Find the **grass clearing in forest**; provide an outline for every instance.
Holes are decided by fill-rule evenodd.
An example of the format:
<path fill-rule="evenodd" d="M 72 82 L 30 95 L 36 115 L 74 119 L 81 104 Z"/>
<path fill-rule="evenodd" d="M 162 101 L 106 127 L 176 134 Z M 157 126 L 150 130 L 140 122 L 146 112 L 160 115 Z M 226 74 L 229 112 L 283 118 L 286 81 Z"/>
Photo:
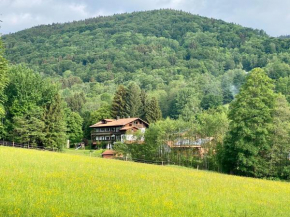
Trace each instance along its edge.
<path fill-rule="evenodd" d="M 0 146 L 0 216 L 119 216 L 260 216 L 289 216 L 290 210 L 290 183 L 231 176 L 210 172 L 200 171 L 184 168 L 149 165 L 143 164 L 59 153 L 12 148 Z"/>

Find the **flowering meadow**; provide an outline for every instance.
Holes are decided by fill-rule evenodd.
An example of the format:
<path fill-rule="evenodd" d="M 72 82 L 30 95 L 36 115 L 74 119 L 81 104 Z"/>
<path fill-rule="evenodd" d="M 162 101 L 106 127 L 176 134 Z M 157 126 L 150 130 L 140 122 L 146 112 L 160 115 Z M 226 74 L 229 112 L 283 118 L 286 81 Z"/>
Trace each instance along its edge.
<path fill-rule="evenodd" d="M 0 216 L 103 216 L 202 216 L 289 216 L 290 210 L 290 183 L 231 176 L 215 173 L 177 167 L 159 166 L 82 156 L 48 152 L 4 147 L 0 147 Z"/>

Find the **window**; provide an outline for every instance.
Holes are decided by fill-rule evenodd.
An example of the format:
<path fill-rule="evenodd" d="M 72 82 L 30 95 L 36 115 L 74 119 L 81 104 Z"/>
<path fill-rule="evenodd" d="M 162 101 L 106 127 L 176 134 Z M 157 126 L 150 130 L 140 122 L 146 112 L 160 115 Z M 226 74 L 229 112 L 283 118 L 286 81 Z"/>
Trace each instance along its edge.
<path fill-rule="evenodd" d="M 106 140 L 110 140 L 110 136 L 109 138 L 107 135 Z"/>
<path fill-rule="evenodd" d="M 101 127 L 100 132 L 104 132 L 105 130 L 106 129 L 102 128 Z"/>
<path fill-rule="evenodd" d="M 96 141 L 100 140 L 99 139 L 98 135 L 97 137 L 96 135 Z"/>
<path fill-rule="evenodd" d="M 96 132 L 99 132 L 100 129 L 98 128 L 96 128 Z"/>
<path fill-rule="evenodd" d="M 109 130 L 110 132 L 110 128 L 106 128 L 107 133 Z"/>

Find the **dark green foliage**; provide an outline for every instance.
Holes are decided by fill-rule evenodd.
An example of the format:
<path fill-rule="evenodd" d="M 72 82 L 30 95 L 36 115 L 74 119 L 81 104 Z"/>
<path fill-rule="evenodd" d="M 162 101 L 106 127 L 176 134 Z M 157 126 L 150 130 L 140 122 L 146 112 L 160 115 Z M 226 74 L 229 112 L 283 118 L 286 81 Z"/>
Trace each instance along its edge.
<path fill-rule="evenodd" d="M 36 107 L 32 110 L 29 111 L 25 114 L 21 116 L 16 116 L 13 118 L 14 128 L 13 135 L 14 141 L 15 141 L 22 144 L 27 144 L 30 146 L 37 146 L 44 141 L 45 134 L 44 131 L 45 124 L 42 119 L 42 113 L 41 109 Z"/>
<path fill-rule="evenodd" d="M 82 92 L 80 93 L 76 93 L 72 96 L 65 99 L 67 103 L 69 108 L 74 112 L 80 112 L 82 108 L 82 106 L 86 103 L 86 99 L 84 93 Z"/>
<path fill-rule="evenodd" d="M 222 96 L 218 95 L 210 94 L 206 95 L 202 98 L 200 105 L 201 107 L 202 108 L 206 110 L 210 108 L 215 108 L 221 105 L 222 105 Z"/>
<path fill-rule="evenodd" d="M 148 103 L 146 107 L 146 111 L 145 120 L 149 122 L 149 123 L 153 123 L 161 119 L 162 117 L 162 115 L 158 102 L 154 96 Z"/>
<path fill-rule="evenodd" d="M 212 94 L 218 98 L 222 97 L 224 104 L 231 101 L 230 90 L 234 96 L 243 82 L 245 72 L 243 70 L 249 71 L 256 67 L 266 67 L 267 72 L 275 79 L 289 74 L 288 70 L 290 61 L 289 46 L 289 39 L 270 38 L 262 31 L 248 28 L 214 19 L 210 19 L 175 10 L 155 10 L 88 19 L 83 21 L 61 24 L 45 25 L 3 36 L 6 47 L 6 57 L 12 63 L 25 63 L 35 70 L 43 73 L 61 82 L 62 90 L 61 95 L 66 100 L 73 111 L 77 111 L 82 113 L 91 112 L 99 108 L 103 102 L 109 103 L 118 85 L 122 84 L 127 87 L 131 82 L 135 83 L 150 96 L 156 97 L 158 101 L 164 117 L 168 116 L 177 118 L 181 115 L 185 120 L 189 120 L 195 113 L 203 96 Z M 173 102 L 181 89 L 194 89 L 196 94 L 193 100 L 188 100 L 191 104 Z M 113 104 L 113 116 L 137 116 L 131 104 L 132 111 L 116 112 Z M 223 84 L 225 74 L 233 74 L 227 85 Z M 212 107 L 207 102 L 203 107 Z M 74 99 L 81 94 L 85 95 L 78 99 Z M 142 111 L 139 116 L 144 116 Z"/>
<path fill-rule="evenodd" d="M 118 88 L 118 89 L 115 94 L 112 104 L 111 112 L 111 116 L 115 118 L 120 117 L 120 118 L 124 118 L 128 116 L 126 109 L 126 105 L 127 89 L 122 85 L 121 84 Z"/>
<path fill-rule="evenodd" d="M 146 113 L 147 99 L 147 95 L 145 91 L 143 90 L 141 90 L 140 97 L 141 107 L 140 105 L 139 112 L 139 117 L 144 120 L 145 120 Z"/>
<path fill-rule="evenodd" d="M 45 124 L 44 130 L 45 136 L 44 140 L 43 142 L 45 147 L 56 149 L 61 149 L 64 147 L 66 138 L 66 126 L 62 104 L 61 98 L 60 98 L 59 94 L 56 94 L 52 99 L 51 103 L 47 104 L 45 107 L 43 116 L 43 120 Z"/>
<path fill-rule="evenodd" d="M 126 113 L 131 117 L 139 117 L 140 115 L 140 110 L 142 105 L 141 100 L 141 91 L 139 86 L 133 83 L 131 83 L 128 87 L 126 99 L 126 106 L 125 104 L 126 109 Z"/>
<path fill-rule="evenodd" d="M 231 172 L 237 174 L 258 177 L 266 176 L 269 172 L 269 153 L 271 149 L 271 133 L 273 120 L 272 113 L 274 108 L 275 96 L 273 89 L 273 83 L 263 70 L 258 68 L 253 70 L 248 77 L 246 82 L 242 87 L 240 92 L 230 106 L 229 119 L 231 120 L 228 134 L 224 143 L 224 151 L 223 166 L 226 172 Z"/>
<path fill-rule="evenodd" d="M 234 98 L 233 94 L 231 93 L 233 92 L 228 89 L 225 89 L 223 92 L 223 104 L 227 104 L 231 102 Z"/>

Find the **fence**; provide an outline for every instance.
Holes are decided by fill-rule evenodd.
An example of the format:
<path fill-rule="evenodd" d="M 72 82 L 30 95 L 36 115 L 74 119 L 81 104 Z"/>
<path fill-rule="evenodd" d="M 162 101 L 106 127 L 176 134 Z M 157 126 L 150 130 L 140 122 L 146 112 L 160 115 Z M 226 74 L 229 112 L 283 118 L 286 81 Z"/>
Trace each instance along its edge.
<path fill-rule="evenodd" d="M 56 148 L 51 148 L 40 146 L 34 146 L 27 144 L 22 144 L 8 141 L 0 140 L 0 146 L 5 146 L 19 148 L 32 149 L 46 151 L 51 151 L 56 152 L 60 150 Z"/>
<path fill-rule="evenodd" d="M 175 165 L 189 167 L 198 169 L 200 167 L 198 166 L 193 166 L 191 163 L 191 165 L 177 161 L 173 161 L 167 160 L 168 161 L 156 160 L 157 161 L 144 159 L 131 158 L 129 159 L 121 157 L 115 157 L 114 159 L 125 161 L 130 161 L 140 163 L 150 164 L 159 165 L 164 165 L 162 166 L 169 165 Z M 45 151 L 59 152 L 60 150 L 56 148 L 50 148 L 38 146 L 32 146 L 28 144 L 23 144 L 7 141 L 0 140 L 0 146 L 5 146 L 19 148 L 31 149 Z"/>

